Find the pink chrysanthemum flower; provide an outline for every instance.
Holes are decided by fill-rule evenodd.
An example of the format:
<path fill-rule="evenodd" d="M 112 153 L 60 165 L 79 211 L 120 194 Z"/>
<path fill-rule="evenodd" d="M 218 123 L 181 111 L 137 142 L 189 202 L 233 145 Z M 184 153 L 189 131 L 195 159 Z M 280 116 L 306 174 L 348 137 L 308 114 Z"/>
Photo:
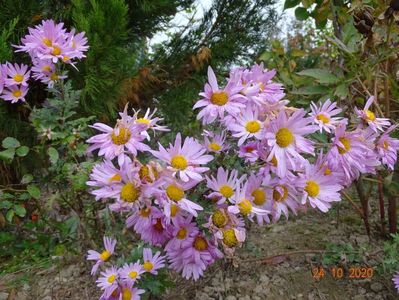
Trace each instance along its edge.
<path fill-rule="evenodd" d="M 67 33 L 68 43 L 71 46 L 66 56 L 62 57 L 64 62 L 69 62 L 71 59 L 76 58 L 80 59 L 86 57 L 84 53 L 88 51 L 89 47 L 87 44 L 88 42 L 84 32 L 81 32 L 75 35 L 75 29 L 72 29 L 70 33 Z"/>
<path fill-rule="evenodd" d="M 377 118 L 374 113 L 370 110 L 369 109 L 373 102 L 374 102 L 374 98 L 372 95 L 367 101 L 365 106 L 363 110 L 359 110 L 359 109 L 355 107 L 355 113 L 361 118 L 364 123 L 368 124 L 368 125 L 373 131 L 378 132 L 378 130 L 383 131 L 383 127 L 386 127 L 391 125 L 388 118 Z"/>
<path fill-rule="evenodd" d="M 98 287 L 100 287 L 103 291 L 104 289 L 104 294 L 103 294 L 106 299 L 110 297 L 113 292 L 118 288 L 118 280 L 119 276 L 117 268 L 113 266 L 113 267 L 109 268 L 99 274 L 101 274 L 101 276 L 96 282 Z"/>
<path fill-rule="evenodd" d="M 198 215 L 197 211 L 203 210 L 202 206 L 201 206 L 186 198 L 186 191 L 190 189 L 197 184 L 197 181 L 181 182 L 177 180 L 165 176 L 164 179 L 165 182 L 163 187 L 164 189 L 164 199 L 168 202 L 162 205 L 171 205 L 175 204 L 176 205 L 183 210 L 186 211 L 196 217 Z"/>
<path fill-rule="evenodd" d="M 30 70 L 29 70 L 27 65 L 21 64 L 20 66 L 17 64 L 6 63 L 6 73 L 7 77 L 5 78 L 4 85 L 8 87 L 16 85 L 21 85 L 27 87 L 28 85 L 27 81 L 29 80 L 30 76 Z"/>
<path fill-rule="evenodd" d="M 204 130 L 204 142 L 206 149 L 210 152 L 216 153 L 220 153 L 225 151 L 229 148 L 227 144 L 225 144 L 226 136 L 226 131 L 223 131 L 219 134 L 218 134 Z"/>
<path fill-rule="evenodd" d="M 6 77 L 7 69 L 6 64 L 0 64 L 0 95 L 2 94 L 4 87 Z"/>
<path fill-rule="evenodd" d="M 112 186 L 116 183 L 120 183 L 122 180 L 121 170 L 116 168 L 111 161 L 105 159 L 105 161 L 94 166 L 90 175 L 90 180 L 85 183 L 89 186 L 99 188 L 92 191 L 91 190 L 91 194 L 95 195 L 95 199 L 98 200 L 103 199 L 109 197 L 113 194 L 112 191 Z"/>
<path fill-rule="evenodd" d="M 94 250 L 89 250 L 87 260 L 95 260 L 96 262 L 93 267 L 90 274 L 94 275 L 97 271 L 97 270 L 100 265 L 108 260 L 114 252 L 116 244 L 116 240 L 111 238 L 107 237 L 104 236 L 103 241 L 105 250 L 100 253 Z"/>
<path fill-rule="evenodd" d="M 135 282 L 141 278 L 141 273 L 142 275 L 145 271 L 139 261 L 135 262 L 137 263 L 131 263 L 127 264 L 127 262 L 119 271 L 119 275 L 122 281 L 126 283 L 128 286 L 132 286 Z"/>
<path fill-rule="evenodd" d="M 230 227 L 232 228 L 228 228 L 220 230 L 215 233 L 215 236 L 219 241 L 222 245 L 226 253 L 231 256 L 234 252 L 234 248 L 241 246 L 244 241 L 245 241 L 246 237 L 246 231 L 244 227 Z"/>
<path fill-rule="evenodd" d="M 300 153 L 314 154 L 314 150 L 313 143 L 309 140 L 303 137 L 304 135 L 312 133 L 318 128 L 313 125 L 307 125 L 312 121 L 308 118 L 304 118 L 306 112 L 302 109 L 295 111 L 288 119 L 285 111 L 281 111 L 278 115 L 276 119 L 271 122 L 267 130 L 266 136 L 265 136 L 268 141 L 268 145 L 271 149 L 267 160 L 271 161 L 274 157 L 278 160 L 277 169 L 277 175 L 281 177 L 285 176 L 287 168 L 287 159 L 291 166 L 295 167 L 297 165 L 294 160 L 304 160 Z"/>
<path fill-rule="evenodd" d="M 176 137 L 174 145 L 170 144 L 167 150 L 159 143 L 159 151 L 150 151 L 154 156 L 169 164 L 168 169 L 172 170 L 174 176 L 177 175 L 183 181 L 188 183 L 189 179 L 199 181 L 203 180 L 202 174 L 210 169 L 206 167 L 200 167 L 200 165 L 205 165 L 213 159 L 213 156 L 204 154 L 207 150 L 193 138 L 187 137 L 182 144 L 180 132 Z"/>
<path fill-rule="evenodd" d="M 236 117 L 234 121 L 228 124 L 228 129 L 233 132 L 232 136 L 240 139 L 238 141 L 238 146 L 240 146 L 248 139 L 253 137 L 259 140 L 264 136 L 262 132 L 263 128 L 263 123 L 258 118 L 258 113 L 257 109 L 250 106 L 247 106 L 246 110 Z"/>
<path fill-rule="evenodd" d="M 335 137 L 333 141 L 333 146 L 327 154 L 327 159 L 332 166 L 342 168 L 347 179 L 352 181 L 358 177 L 360 173 L 366 173 L 370 171 L 370 167 L 374 168 L 380 164 L 373 152 L 363 140 L 362 134 L 359 130 L 351 132 L 345 132 L 346 126 L 344 125 L 339 125 L 335 131 Z"/>
<path fill-rule="evenodd" d="M 241 102 L 245 102 L 245 97 L 240 93 L 242 86 L 235 79 L 230 79 L 224 89 L 219 88 L 216 77 L 210 65 L 208 68 L 208 78 L 209 82 L 205 86 L 205 91 L 198 94 L 204 98 L 198 101 L 197 101 L 193 108 L 194 109 L 204 107 L 197 115 L 197 119 L 202 119 L 203 124 L 208 124 L 214 122 L 218 116 L 222 120 L 226 113 L 232 115 L 236 115 L 240 113 L 241 109 L 246 106 Z"/>
<path fill-rule="evenodd" d="M 391 138 L 389 135 L 392 131 L 396 129 L 398 125 L 393 125 L 390 127 L 381 135 L 376 144 L 376 148 L 378 156 L 382 163 L 386 165 L 389 169 L 394 170 L 394 166 L 397 160 L 397 153 L 399 150 L 399 140 L 394 138 Z"/>
<path fill-rule="evenodd" d="M 162 268 L 165 267 L 165 257 L 161 256 L 161 252 L 159 251 L 155 253 L 155 255 L 154 256 L 150 248 L 144 248 L 143 251 L 143 260 L 144 262 L 142 266 L 145 271 L 154 275 L 155 275 L 159 274 L 157 270 Z"/>
<path fill-rule="evenodd" d="M 132 215 L 129 216 L 126 220 L 126 227 L 129 228 L 133 226 L 134 229 L 137 233 L 142 234 L 146 229 L 152 225 L 152 214 L 162 215 L 161 214 L 161 212 L 157 207 L 153 206 L 147 206 L 135 211 L 134 211 Z"/>
<path fill-rule="evenodd" d="M 287 176 L 283 179 L 276 177 L 270 180 L 269 184 L 272 188 L 272 197 L 273 201 L 272 210 L 273 221 L 275 222 L 279 220 L 282 213 L 285 215 L 286 219 L 288 219 L 289 213 L 288 207 L 296 216 L 299 205 L 297 198 L 297 193 L 295 187 L 292 182 L 296 180 L 295 176 L 291 173 L 287 173 Z"/>
<path fill-rule="evenodd" d="M 257 174 L 251 174 L 248 179 L 246 191 L 245 191 L 247 199 L 252 199 L 252 204 L 258 208 L 270 212 L 272 208 L 271 206 L 272 204 L 271 196 L 270 192 L 266 188 L 266 184 L 264 184 L 270 180 L 270 175 L 264 176 L 259 173 Z M 268 214 L 256 214 L 257 224 L 262 225 L 265 223 L 270 223 L 270 219 Z"/>
<path fill-rule="evenodd" d="M 225 170 L 220 166 L 217 171 L 217 175 L 216 178 L 212 176 L 210 178 L 206 176 L 207 183 L 207 187 L 214 191 L 208 195 L 207 194 L 207 198 L 214 199 L 215 197 L 220 200 L 216 203 L 220 204 L 224 202 L 234 196 L 235 192 L 240 186 L 240 185 L 245 179 L 245 175 L 238 177 L 238 171 L 233 169 L 229 175 L 229 170 Z"/>
<path fill-rule="evenodd" d="M 166 242 L 170 240 L 171 234 L 169 229 L 169 225 L 164 214 L 158 210 L 156 210 L 153 208 L 149 214 L 150 218 L 150 223 L 137 223 L 137 232 L 140 233 L 142 240 L 151 244 L 155 246 L 163 246 Z"/>
<path fill-rule="evenodd" d="M 156 108 L 152 113 L 151 113 L 150 109 L 148 109 L 143 117 L 138 117 L 139 111 L 135 111 L 135 113 L 133 117 L 134 122 L 137 123 L 146 125 L 145 130 L 144 130 L 140 133 L 143 135 L 148 139 L 146 140 L 150 140 L 150 136 L 147 131 L 147 130 L 151 129 L 155 134 L 155 131 L 161 131 L 165 132 L 171 130 L 166 127 L 168 126 L 164 126 L 157 124 L 158 122 L 163 121 L 163 118 L 155 117 L 154 116 L 157 110 Z"/>
<path fill-rule="evenodd" d="M 228 211 L 234 214 L 240 214 L 245 217 L 248 217 L 251 221 L 254 216 L 259 215 L 265 215 L 271 212 L 257 207 L 253 205 L 254 196 L 250 195 L 250 198 L 246 193 L 247 187 L 247 183 L 246 183 L 237 190 L 234 195 L 229 201 L 234 205 L 228 206 Z"/>
<path fill-rule="evenodd" d="M 396 289 L 397 289 L 397 290 L 399 294 L 399 272 L 395 272 L 397 273 L 393 276 L 392 280 Z"/>
<path fill-rule="evenodd" d="M 46 77 L 50 77 L 52 73 L 56 72 L 55 64 L 50 60 L 33 59 L 33 66 L 31 69 L 32 73 L 32 77 L 36 80 L 41 80 Z"/>
<path fill-rule="evenodd" d="M 188 239 L 181 249 L 170 251 L 169 250 L 168 257 L 170 264 L 170 268 L 178 272 L 182 272 L 182 276 L 187 279 L 193 278 L 195 280 L 202 276 L 205 269 L 210 265 L 214 263 L 216 259 L 222 258 L 223 254 L 212 241 L 207 239 L 203 234 L 199 234 L 192 239 Z"/>
<path fill-rule="evenodd" d="M 182 248 L 184 242 L 191 237 L 197 235 L 199 231 L 197 227 L 196 223 L 192 222 L 192 218 L 191 216 L 187 218 L 180 218 L 173 227 L 172 225 L 171 228 L 171 233 L 172 237 L 168 242 L 165 247 L 166 252 L 167 251 L 174 250 Z"/>
<path fill-rule="evenodd" d="M 257 161 L 259 158 L 259 150 L 260 142 L 258 141 L 251 141 L 244 144 L 240 145 L 239 149 L 238 154 L 239 157 L 244 158 L 245 162 L 249 163 L 253 163 Z"/>
<path fill-rule="evenodd" d="M 111 160 L 118 156 L 119 165 L 123 164 L 126 157 L 124 152 L 127 150 L 134 155 L 137 155 L 138 151 L 148 151 L 151 149 L 146 145 L 140 142 L 146 138 L 140 134 L 145 129 L 145 125 L 134 123 L 133 119 L 127 115 L 127 106 L 126 106 L 122 115 L 122 118 L 118 120 L 117 125 L 113 128 L 101 123 L 96 123 L 91 127 L 104 133 L 96 135 L 87 140 L 88 143 L 92 144 L 87 151 L 90 152 L 99 149 L 98 155 L 103 156 L 108 159 Z"/>
<path fill-rule="evenodd" d="M 324 130 L 329 133 L 335 130 L 336 126 L 341 123 L 347 123 L 347 120 L 340 117 L 333 117 L 342 112 L 342 108 L 337 108 L 337 104 L 335 102 L 331 102 L 328 98 L 324 103 L 320 103 L 319 102 L 317 106 L 312 100 L 311 105 L 311 111 L 310 115 L 313 119 L 313 122 L 318 125 L 320 132 Z"/>
<path fill-rule="evenodd" d="M 301 175 L 299 175 L 298 186 L 303 192 L 302 201 L 303 206 L 308 200 L 313 208 L 318 208 L 323 212 L 327 212 L 331 207 L 331 202 L 337 201 L 341 200 L 339 192 L 342 188 L 338 183 L 333 176 L 328 176 L 324 175 L 324 170 L 317 167 L 319 166 L 311 165 L 308 161 L 305 164 L 305 172 Z"/>
<path fill-rule="evenodd" d="M 11 103 L 15 103 L 19 101 L 19 100 L 24 101 L 25 101 L 25 97 L 28 91 L 28 88 L 25 86 L 21 86 L 13 85 L 15 86 L 11 86 L 3 90 L 3 95 L 2 93 L 1 98 L 7 101 L 11 101 Z"/>

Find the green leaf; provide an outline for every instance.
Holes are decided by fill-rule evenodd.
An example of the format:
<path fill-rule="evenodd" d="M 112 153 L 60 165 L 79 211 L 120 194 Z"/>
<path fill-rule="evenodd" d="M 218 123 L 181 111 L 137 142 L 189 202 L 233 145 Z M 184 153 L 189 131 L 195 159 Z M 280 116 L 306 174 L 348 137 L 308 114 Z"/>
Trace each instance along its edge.
<path fill-rule="evenodd" d="M 13 160 L 15 153 L 15 149 L 13 148 L 11 148 L 0 152 L 0 159 L 6 161 L 8 161 Z"/>
<path fill-rule="evenodd" d="M 302 0 L 286 0 L 284 4 L 284 10 L 290 8 L 297 6 L 301 1 Z"/>
<path fill-rule="evenodd" d="M 21 184 L 26 184 L 30 183 L 33 179 L 33 176 L 30 174 L 26 174 L 22 177 Z"/>
<path fill-rule="evenodd" d="M 327 70 L 321 69 L 308 69 L 297 73 L 298 75 L 307 76 L 314 78 L 320 83 L 323 84 L 333 84 L 339 82 L 340 80 L 339 78 L 332 74 Z"/>
<path fill-rule="evenodd" d="M 24 217 L 26 214 L 26 210 L 23 206 L 19 205 L 16 205 L 14 206 L 15 214 L 21 217 Z"/>
<path fill-rule="evenodd" d="M 13 219 L 14 215 L 14 210 L 11 209 L 7 211 L 6 217 L 7 221 L 11 223 Z"/>
<path fill-rule="evenodd" d="M 338 85 L 336 89 L 335 90 L 334 95 L 343 99 L 347 97 L 349 93 L 349 89 L 347 84 L 343 83 L 343 84 Z"/>
<path fill-rule="evenodd" d="M 1 201 L 0 204 L 0 209 L 4 209 L 2 208 L 8 209 L 12 206 L 12 202 L 11 202 L 7 200 L 3 200 L 5 201 Z"/>
<path fill-rule="evenodd" d="M 307 95 L 311 95 L 324 94 L 328 92 L 328 88 L 324 86 L 320 86 L 308 86 L 302 87 L 296 90 L 290 92 L 293 94 Z"/>
<path fill-rule="evenodd" d="M 20 146 L 20 142 L 16 139 L 12 137 L 6 137 L 2 142 L 2 146 L 7 149 L 10 148 L 16 148 Z"/>
<path fill-rule="evenodd" d="M 50 161 L 52 164 L 56 164 L 57 160 L 58 162 L 59 156 L 58 152 L 54 147 L 50 147 L 48 150 L 48 154 L 50 158 Z"/>
<path fill-rule="evenodd" d="M 294 48 L 293 50 L 292 48 L 291 55 L 291 56 L 296 57 L 302 57 L 306 55 L 306 51 L 300 49 Z"/>
<path fill-rule="evenodd" d="M 295 17 L 299 20 L 303 21 L 309 18 L 309 12 L 306 10 L 307 9 L 303 7 L 299 7 L 295 9 Z"/>
<path fill-rule="evenodd" d="M 19 147 L 16 151 L 16 153 L 19 157 L 23 157 L 26 156 L 29 152 L 29 147 L 25 146 L 23 146 Z"/>
<path fill-rule="evenodd" d="M 31 196 L 36 199 L 39 199 L 41 194 L 40 189 L 35 185 L 31 185 L 33 184 L 29 185 L 28 184 L 27 189 L 28 191 Z"/>

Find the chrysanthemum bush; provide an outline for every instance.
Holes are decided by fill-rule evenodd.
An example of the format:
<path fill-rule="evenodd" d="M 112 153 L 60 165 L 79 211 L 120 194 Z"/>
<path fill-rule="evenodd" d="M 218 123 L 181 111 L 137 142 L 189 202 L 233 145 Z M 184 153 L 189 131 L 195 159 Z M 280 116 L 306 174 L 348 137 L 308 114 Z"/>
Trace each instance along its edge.
<path fill-rule="evenodd" d="M 183 137 L 178 132 L 174 141 L 167 146 L 151 144 L 153 136 L 168 130 L 154 112 L 148 110 L 143 117 L 138 111 L 130 112 L 127 106 L 113 127 L 100 123 L 91 126 L 101 132 L 87 140 L 90 152 L 96 151 L 103 160 L 94 167 L 88 183 L 97 201 L 106 202 L 110 210 L 126 218 L 126 227 L 136 233 L 140 240 L 148 244 L 141 260 L 115 264 L 111 260 L 119 253 L 116 240 L 104 236 L 104 249 L 100 252 L 89 250 L 88 259 L 95 261 L 92 271 L 93 276 L 101 269 L 97 283 L 103 291 L 101 299 L 139 299 L 144 290 L 140 289 L 140 278 L 145 272 L 155 275 L 158 269 L 166 267 L 181 274 L 184 278 L 196 280 L 203 276 L 206 269 L 220 259 L 233 257 L 236 249 L 245 243 L 249 221 L 262 226 L 276 222 L 281 218 L 312 208 L 326 213 L 336 201 L 341 201 L 340 192 L 365 173 L 375 174 L 379 168 L 393 169 L 399 147 L 399 141 L 389 136 L 396 127 L 387 119 L 378 117 L 374 110 L 375 99 L 371 96 L 364 107 L 351 112 L 345 112 L 330 100 L 320 103 L 312 103 L 310 111 L 289 106 L 282 84 L 273 82 L 275 71 L 265 70 L 262 65 L 232 69 L 224 87 L 220 85 L 211 67 L 208 68 L 208 81 L 193 108 L 204 126 L 201 138 Z"/>

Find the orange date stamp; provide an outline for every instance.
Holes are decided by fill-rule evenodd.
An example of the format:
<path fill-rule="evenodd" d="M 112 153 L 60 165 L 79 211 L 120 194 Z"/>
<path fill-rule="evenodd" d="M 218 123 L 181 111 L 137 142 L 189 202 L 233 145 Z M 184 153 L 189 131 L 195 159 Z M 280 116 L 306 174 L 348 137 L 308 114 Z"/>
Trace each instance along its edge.
<path fill-rule="evenodd" d="M 372 278 L 374 275 L 374 269 L 370 267 L 351 267 L 347 270 L 341 267 L 333 267 L 329 268 L 319 267 L 313 267 L 311 271 L 313 279 L 322 279 L 329 273 L 333 278 L 338 279 L 361 279 Z"/>

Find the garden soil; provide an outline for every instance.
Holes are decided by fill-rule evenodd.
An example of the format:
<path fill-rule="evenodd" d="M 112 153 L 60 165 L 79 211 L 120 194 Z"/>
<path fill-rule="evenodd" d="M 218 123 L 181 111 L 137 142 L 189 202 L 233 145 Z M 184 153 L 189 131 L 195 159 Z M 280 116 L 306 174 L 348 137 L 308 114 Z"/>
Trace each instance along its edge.
<path fill-rule="evenodd" d="M 376 266 L 381 262 L 383 255 L 382 249 L 384 241 L 376 230 L 378 228 L 376 220 L 371 222 L 374 229 L 371 240 L 367 236 L 359 216 L 348 203 L 341 203 L 329 213 L 325 214 L 312 210 L 270 226 L 260 228 L 254 224 L 250 226 L 247 245 L 237 251 L 237 256 L 234 261 L 226 260 L 215 265 L 206 271 L 205 277 L 196 282 L 186 281 L 177 274 L 171 274 L 174 287 L 161 297 L 149 299 L 168 299 L 172 300 L 189 299 L 207 300 L 216 299 L 236 300 L 285 299 L 324 300 L 335 299 L 339 300 L 348 299 L 363 300 L 398 299 L 389 277 L 379 275 Z M 90 265 L 83 260 L 48 269 L 40 270 L 31 275 L 31 282 L 9 288 L 16 275 L 8 275 L 0 281 L 0 300 L 24 300 L 33 299 L 48 300 L 81 299 L 98 299 L 100 294 L 95 285 L 95 279 L 90 276 Z M 343 253 L 332 263 L 328 253 L 320 254 L 319 250 L 326 249 L 328 244 L 352 245 L 355 250 L 366 249 L 355 255 L 362 263 L 352 263 L 353 257 Z M 373 278 L 356 278 L 351 278 L 349 273 L 351 266 L 369 268 L 375 267 Z M 332 275 L 331 267 L 343 268 L 342 278 L 337 278 Z M 323 259 L 330 259 L 331 266 L 322 265 Z M 377 216 L 378 212 L 372 207 L 372 215 Z"/>

